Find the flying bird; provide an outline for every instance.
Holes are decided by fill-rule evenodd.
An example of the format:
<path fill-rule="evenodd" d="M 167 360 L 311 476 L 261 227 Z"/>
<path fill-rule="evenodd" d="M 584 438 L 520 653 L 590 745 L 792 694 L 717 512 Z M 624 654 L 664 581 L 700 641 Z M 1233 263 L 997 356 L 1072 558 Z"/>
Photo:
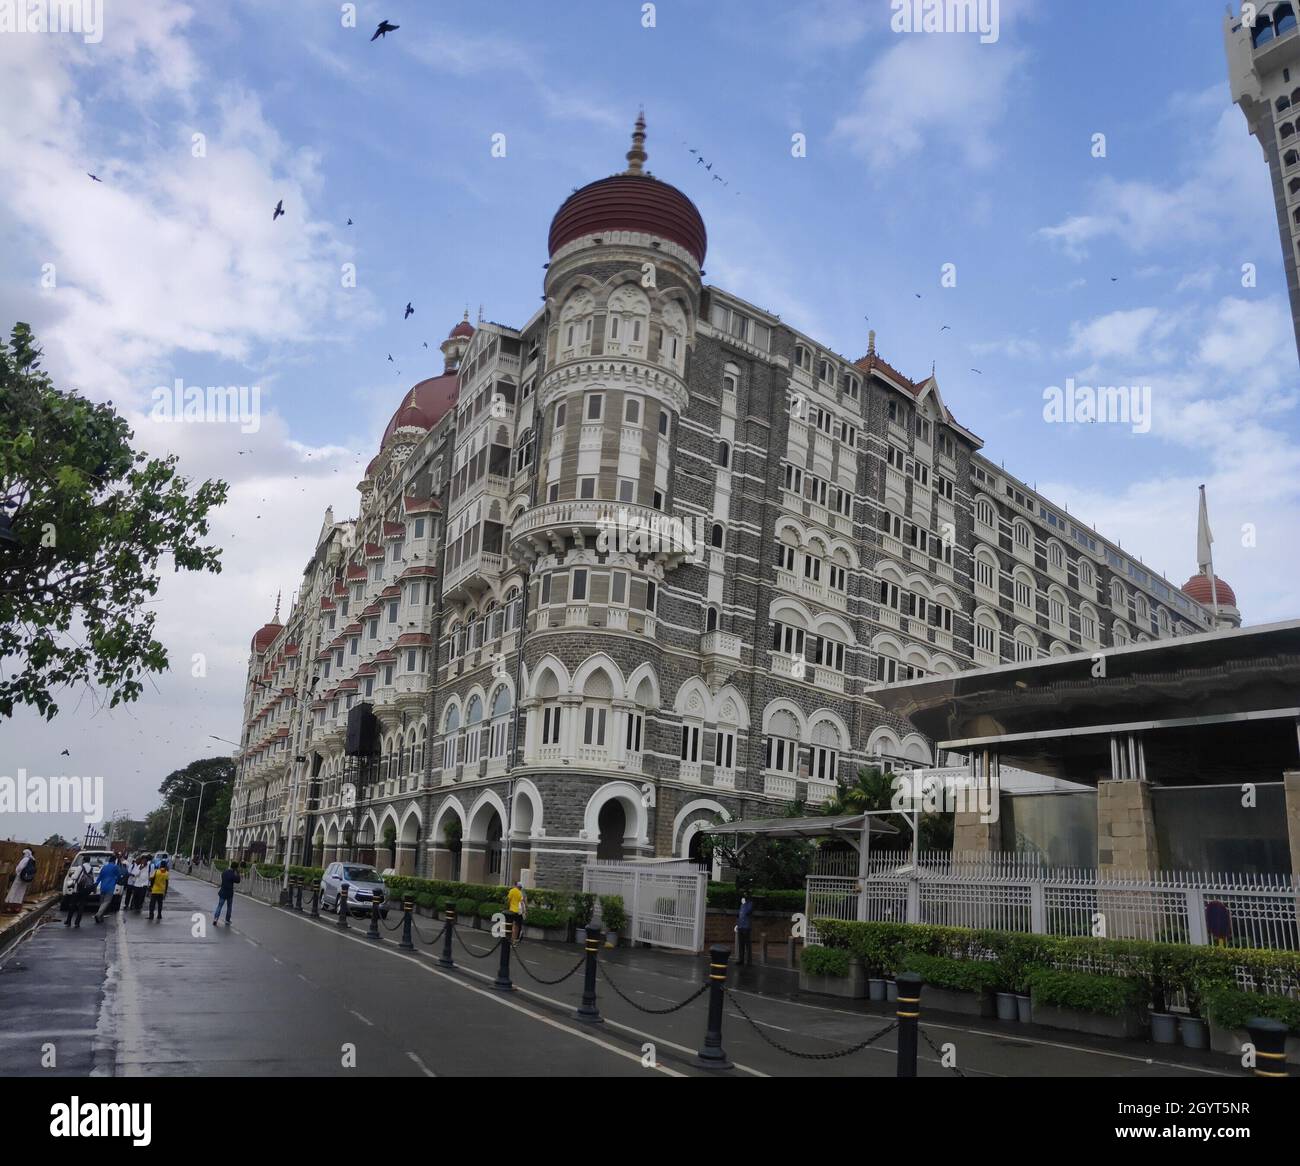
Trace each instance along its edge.
<path fill-rule="evenodd" d="M 69 750 L 65 748 L 61 752 L 60 756 L 69 756 L 70 754 Z"/>
<path fill-rule="evenodd" d="M 972 368 L 969 370 L 980 375 L 982 375 L 982 371 L 974 368 Z"/>
<path fill-rule="evenodd" d="M 397 30 L 400 26 L 392 24 L 385 19 L 380 22 L 371 38 L 371 42 L 382 37 L 386 37 L 387 33 Z"/>
<path fill-rule="evenodd" d="M 277 203 L 273 213 L 273 222 L 277 219 L 285 214 L 283 207 L 283 202 L 281 198 Z"/>
<path fill-rule="evenodd" d="M 408 301 L 404 313 L 404 320 L 414 313 L 413 305 Z"/>
<path fill-rule="evenodd" d="M 428 346 L 427 342 L 423 342 L 422 346 L 427 349 L 429 347 Z"/>
<path fill-rule="evenodd" d="M 922 297 L 921 293 L 914 293 L 915 298 L 922 298 Z"/>
<path fill-rule="evenodd" d="M 1110 281 L 1112 282 L 1116 282 L 1118 281 L 1118 277 L 1110 277 Z"/>
<path fill-rule="evenodd" d="M 353 221 L 350 217 L 349 219 L 348 217 L 346 225 L 353 225 Z"/>
<path fill-rule="evenodd" d="M 100 179 L 97 175 L 87 172 L 88 177 L 89 177 L 95 182 L 102 183 L 102 179 Z"/>
<path fill-rule="evenodd" d="M 945 324 L 945 325 L 941 326 L 940 332 L 941 330 L 941 332 L 945 330 L 950 330 L 951 326 Z"/>
<path fill-rule="evenodd" d="M 390 355 L 392 354 L 388 354 L 387 357 L 388 362 L 390 362 L 395 363 L 394 358 Z"/>

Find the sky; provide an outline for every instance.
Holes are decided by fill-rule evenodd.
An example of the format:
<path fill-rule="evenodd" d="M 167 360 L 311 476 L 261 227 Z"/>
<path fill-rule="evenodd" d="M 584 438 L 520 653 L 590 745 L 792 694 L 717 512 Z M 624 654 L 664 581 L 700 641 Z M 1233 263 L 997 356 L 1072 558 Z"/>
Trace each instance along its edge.
<path fill-rule="evenodd" d="M 934 368 L 944 401 L 993 458 L 1179 584 L 1195 570 L 1197 485 L 1207 484 L 1217 573 L 1232 583 L 1247 624 L 1293 617 L 1300 507 L 1297 358 L 1266 165 L 1227 91 L 1221 0 L 1098 1 L 1088 4 L 1001 0 L 997 35 L 894 32 L 889 0 L 567 2 L 451 6 L 410 0 L 345 5 L 319 0 L 202 4 L 106 0 L 98 42 L 70 33 L 0 32 L 0 327 L 31 323 L 57 383 L 126 412 L 140 448 L 179 455 L 184 475 L 228 480 L 231 497 L 212 525 L 224 562 L 220 575 L 166 574 L 157 600 L 158 632 L 173 662 L 135 704 L 110 711 L 97 691 L 64 692 L 53 723 L 23 712 L 0 724 L 0 774 L 103 776 L 105 809 L 143 816 L 165 774 L 238 740 L 249 639 L 299 581 L 327 505 L 339 519 L 356 513 L 356 482 L 407 387 L 443 370 L 438 345 L 463 312 L 519 327 L 539 305 L 550 216 L 572 189 L 623 168 L 632 120 L 645 107 L 650 171 L 695 199 L 710 232 L 705 280 L 769 310 L 848 358 L 862 356 L 873 328 L 881 356 L 917 380 Z M 1045 423 L 1043 391 L 1075 383 L 1151 386 L 1151 427 Z M 259 387 L 261 427 L 163 422 L 149 416 L 155 387 L 184 384 Z M 0 838 L 81 833 L 78 820 L 49 814 L 0 820 Z M 401 27 L 372 42 L 380 19 Z"/>

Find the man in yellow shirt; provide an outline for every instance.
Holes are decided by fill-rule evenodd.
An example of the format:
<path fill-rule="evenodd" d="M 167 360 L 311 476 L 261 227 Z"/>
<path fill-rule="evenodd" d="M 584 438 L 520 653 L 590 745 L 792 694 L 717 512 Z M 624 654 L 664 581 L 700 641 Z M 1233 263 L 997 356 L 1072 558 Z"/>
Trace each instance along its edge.
<path fill-rule="evenodd" d="M 507 896 L 507 920 L 511 923 L 512 933 L 512 946 L 519 943 L 522 922 L 526 913 L 526 898 L 518 880 L 511 888 Z"/>
<path fill-rule="evenodd" d="M 169 874 L 167 864 L 163 861 L 154 872 L 150 884 L 150 895 L 149 918 L 151 922 L 154 918 L 156 906 L 158 919 L 160 922 L 162 917 L 163 901 L 168 890 Z"/>

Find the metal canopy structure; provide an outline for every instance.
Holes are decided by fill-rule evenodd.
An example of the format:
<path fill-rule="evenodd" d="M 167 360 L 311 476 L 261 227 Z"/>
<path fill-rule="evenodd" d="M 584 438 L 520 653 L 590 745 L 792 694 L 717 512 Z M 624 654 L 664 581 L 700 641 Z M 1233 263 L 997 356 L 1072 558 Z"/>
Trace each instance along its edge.
<path fill-rule="evenodd" d="M 871 694 L 883 707 L 906 718 L 942 750 L 995 755 L 1002 764 L 1087 784 L 1116 777 L 1138 777 L 1187 785 L 1226 784 L 1281 773 L 1300 764 L 1300 620 L 1203 634 L 962 672 L 877 688 Z"/>
<path fill-rule="evenodd" d="M 785 839 L 842 836 L 855 846 L 863 832 L 865 823 L 870 822 L 870 834 L 899 834 L 898 828 L 886 822 L 874 820 L 872 814 L 863 813 L 849 816 L 777 818 L 746 820 L 724 823 L 708 827 L 707 833 L 721 835 L 748 835 Z"/>

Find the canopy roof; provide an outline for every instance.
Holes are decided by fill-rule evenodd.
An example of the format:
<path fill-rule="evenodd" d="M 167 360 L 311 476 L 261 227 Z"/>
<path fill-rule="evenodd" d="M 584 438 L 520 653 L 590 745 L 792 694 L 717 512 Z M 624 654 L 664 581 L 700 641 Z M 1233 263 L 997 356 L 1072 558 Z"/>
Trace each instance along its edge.
<path fill-rule="evenodd" d="M 875 834 L 898 834 L 898 828 L 868 813 L 848 816 L 804 817 L 789 817 L 762 819 L 750 819 L 719 824 L 707 828 L 706 833 L 724 835 L 761 835 L 773 838 L 807 838 L 831 836 L 839 834 L 860 835 L 865 822 L 870 821 L 870 833 Z"/>

